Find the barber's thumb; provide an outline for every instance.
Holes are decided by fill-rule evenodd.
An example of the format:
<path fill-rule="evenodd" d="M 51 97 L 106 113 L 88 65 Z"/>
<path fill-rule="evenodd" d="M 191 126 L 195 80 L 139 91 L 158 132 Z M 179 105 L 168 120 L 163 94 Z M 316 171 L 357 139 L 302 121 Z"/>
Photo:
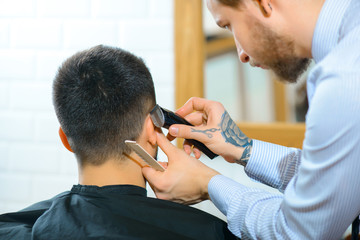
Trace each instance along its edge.
<path fill-rule="evenodd" d="M 187 139 L 191 139 L 191 126 L 177 124 L 173 124 L 175 125 L 170 126 L 169 131 L 170 135 L 175 136 L 173 137 L 178 137 Z"/>
<path fill-rule="evenodd" d="M 157 131 L 156 136 L 157 137 L 156 140 L 158 145 L 167 156 L 169 156 L 169 154 L 173 151 L 178 149 L 167 139 L 167 137 L 162 133 L 158 133 Z"/>

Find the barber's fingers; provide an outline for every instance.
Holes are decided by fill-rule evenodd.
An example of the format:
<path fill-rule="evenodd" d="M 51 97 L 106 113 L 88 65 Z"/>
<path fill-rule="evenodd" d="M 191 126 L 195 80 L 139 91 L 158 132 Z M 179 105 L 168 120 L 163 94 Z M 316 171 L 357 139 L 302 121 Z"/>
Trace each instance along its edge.
<path fill-rule="evenodd" d="M 168 157 L 168 161 L 170 162 L 172 158 L 171 157 L 172 155 L 178 153 L 176 152 L 181 151 L 168 140 L 164 134 L 160 133 L 156 133 L 156 140 L 158 145 L 167 156 Z"/>
<path fill-rule="evenodd" d="M 195 157 L 195 158 L 199 159 L 201 156 L 201 151 L 190 143 L 189 141 L 185 140 L 184 143 L 183 148 L 185 152 L 189 155 L 193 152 Z"/>
<path fill-rule="evenodd" d="M 208 132 L 205 127 L 200 127 L 190 126 L 179 124 L 173 124 L 169 129 L 169 133 L 173 136 L 182 138 L 187 139 L 194 139 L 199 141 L 205 144 L 209 141 Z"/>
<path fill-rule="evenodd" d="M 206 107 L 209 102 L 210 101 L 202 98 L 194 97 L 192 97 L 180 108 L 176 111 L 176 113 L 184 117 L 194 111 L 204 111 Z"/>
<path fill-rule="evenodd" d="M 183 148 L 185 152 L 189 155 L 193 152 L 196 158 L 199 159 L 201 155 L 201 151 L 186 140 L 184 143 Z"/>
<path fill-rule="evenodd" d="M 193 150 L 193 151 L 195 158 L 199 159 L 201 156 L 201 152 L 198 148 L 194 147 Z"/>
<path fill-rule="evenodd" d="M 194 97 L 188 100 L 181 108 L 176 111 L 176 113 L 183 117 L 185 117 L 192 113 L 192 112 L 196 111 L 202 114 L 203 120 L 206 120 L 208 126 L 209 125 L 216 125 L 219 123 L 221 115 L 224 113 L 225 109 L 223 105 L 220 102 L 212 101 L 206 99 Z M 196 125 L 200 125 L 198 124 L 193 124 Z M 198 120 L 199 122 L 199 117 Z"/>
<path fill-rule="evenodd" d="M 192 144 L 191 144 L 186 140 L 185 139 L 183 146 L 184 151 L 189 155 L 191 154 L 192 150 Z"/>
<path fill-rule="evenodd" d="M 199 125 L 203 124 L 206 119 L 202 113 L 200 112 L 194 112 L 185 117 L 185 119 L 193 125 Z M 167 136 L 166 136 L 169 141 L 173 141 L 176 137 L 177 136 L 174 136 L 169 133 L 168 132 Z M 184 149 L 189 155 L 191 151 L 191 149 L 189 153 L 184 147 Z"/>
<path fill-rule="evenodd" d="M 205 113 L 199 112 L 195 112 L 191 113 L 184 118 L 193 125 L 197 126 L 200 125 L 204 124 L 204 123 L 207 119 L 206 115 L 203 114 Z"/>

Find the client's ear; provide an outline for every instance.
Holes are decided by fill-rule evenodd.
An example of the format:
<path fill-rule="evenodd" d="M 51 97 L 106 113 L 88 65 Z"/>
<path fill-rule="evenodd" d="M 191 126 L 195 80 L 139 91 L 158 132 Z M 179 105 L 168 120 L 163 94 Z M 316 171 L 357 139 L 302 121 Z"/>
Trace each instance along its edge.
<path fill-rule="evenodd" d="M 150 115 L 149 113 L 145 120 L 145 125 L 144 123 L 145 130 L 148 140 L 152 145 L 156 145 L 156 128 L 153 123 L 150 117 Z"/>
<path fill-rule="evenodd" d="M 65 147 L 71 152 L 73 152 L 73 150 L 71 148 L 67 138 L 61 127 L 59 129 L 59 135 L 62 142 Z"/>

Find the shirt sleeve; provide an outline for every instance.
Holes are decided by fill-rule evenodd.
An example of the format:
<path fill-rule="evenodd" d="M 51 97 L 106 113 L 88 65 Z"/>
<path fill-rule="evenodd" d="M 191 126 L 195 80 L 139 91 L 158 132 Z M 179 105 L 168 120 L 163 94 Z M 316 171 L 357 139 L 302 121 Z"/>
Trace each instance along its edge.
<path fill-rule="evenodd" d="M 253 150 L 254 157 L 248 163 L 246 170 L 250 176 L 262 182 L 281 189 L 285 189 L 284 194 L 274 194 L 263 190 L 247 187 L 224 176 L 218 175 L 212 178 L 208 186 L 210 198 L 214 203 L 227 217 L 229 229 L 236 235 L 244 239 L 340 239 L 346 229 L 360 212 L 360 175 L 360 108 L 359 79 L 358 75 L 334 72 L 329 69 L 318 69 L 321 79 L 317 84 L 308 113 L 306 121 L 306 134 L 301 154 L 297 149 L 285 148 L 256 141 Z"/>
<path fill-rule="evenodd" d="M 248 176 L 255 180 L 270 186 L 277 189 L 282 192 L 283 192 L 291 179 L 297 171 L 301 161 L 301 150 L 294 148 L 290 148 L 278 145 L 257 140 L 253 140 L 253 147 L 251 156 L 249 161 L 246 166 L 245 171 Z"/>

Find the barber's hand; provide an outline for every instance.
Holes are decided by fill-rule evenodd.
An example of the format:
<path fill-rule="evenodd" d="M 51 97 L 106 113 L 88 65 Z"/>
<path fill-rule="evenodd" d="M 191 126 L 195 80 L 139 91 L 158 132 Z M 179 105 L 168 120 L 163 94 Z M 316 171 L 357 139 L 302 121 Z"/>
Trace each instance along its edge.
<path fill-rule="evenodd" d="M 170 141 L 161 133 L 157 133 L 157 144 L 164 152 L 168 158 L 168 163 L 164 172 L 157 171 L 150 167 L 146 167 L 142 168 L 142 173 L 149 183 L 158 198 L 172 201 L 184 204 L 193 204 L 209 199 L 208 190 L 208 183 L 212 177 L 219 174 L 218 172 L 210 168 L 197 159 L 186 154 L 183 150 L 179 149 L 170 143 Z"/>
<path fill-rule="evenodd" d="M 172 125 L 169 129 L 170 139 L 171 136 L 197 140 L 203 143 L 211 150 L 215 153 L 222 156 L 226 160 L 231 163 L 238 162 L 242 164 L 246 163 L 249 159 L 252 147 L 252 139 L 248 138 L 238 127 L 224 108 L 221 103 L 200 98 L 193 97 L 179 109 L 175 112 L 194 125 L 195 127 L 184 125 Z M 189 155 L 191 151 L 191 147 L 189 143 L 185 142 L 184 149 Z M 198 149 L 194 149 L 195 158 L 200 158 L 200 153 Z"/>

